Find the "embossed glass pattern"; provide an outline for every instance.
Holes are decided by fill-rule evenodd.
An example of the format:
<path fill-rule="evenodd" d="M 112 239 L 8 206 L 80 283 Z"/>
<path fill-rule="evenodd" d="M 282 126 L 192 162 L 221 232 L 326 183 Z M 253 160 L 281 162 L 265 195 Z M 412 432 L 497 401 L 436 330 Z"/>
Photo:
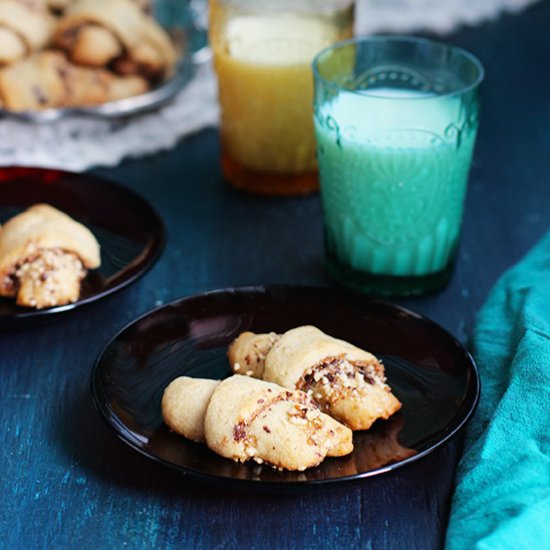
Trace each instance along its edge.
<path fill-rule="evenodd" d="M 383 294 L 413 294 L 440 287 L 449 278 L 457 251 L 467 179 L 478 125 L 478 87 L 483 77 L 483 70 L 479 62 L 467 52 L 444 44 L 409 37 L 375 37 L 342 42 L 321 52 L 314 61 L 315 87 L 315 124 L 324 214 L 327 263 L 331 274 L 346 285 Z"/>

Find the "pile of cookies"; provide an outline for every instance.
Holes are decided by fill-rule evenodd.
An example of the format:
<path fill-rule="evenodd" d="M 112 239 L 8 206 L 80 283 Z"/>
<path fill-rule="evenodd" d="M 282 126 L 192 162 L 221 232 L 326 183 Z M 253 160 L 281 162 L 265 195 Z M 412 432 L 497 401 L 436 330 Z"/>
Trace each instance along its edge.
<path fill-rule="evenodd" d="M 161 407 L 164 421 L 171 430 L 191 440 L 204 443 L 212 450 L 222 456 L 240 462 L 252 460 L 260 464 L 265 463 L 279 470 L 303 471 L 319 464 L 327 457 L 341 457 L 353 452 L 353 432 L 369 429 L 377 419 L 387 419 L 402 407 L 387 384 L 383 365 L 374 355 L 351 344 L 328 335 L 314 326 L 301 326 L 280 334 L 266 334 L 242 333 L 228 348 L 228 360 L 234 375 L 222 381 L 193 378 L 182 376 L 172 381 L 164 391 Z"/>
<path fill-rule="evenodd" d="M 175 48 L 168 35 L 149 13 L 148 5 L 142 0 L 0 0 L 0 108 L 12 111 L 32 111 L 50 108 L 89 106 L 141 94 L 171 75 L 177 57 Z"/>

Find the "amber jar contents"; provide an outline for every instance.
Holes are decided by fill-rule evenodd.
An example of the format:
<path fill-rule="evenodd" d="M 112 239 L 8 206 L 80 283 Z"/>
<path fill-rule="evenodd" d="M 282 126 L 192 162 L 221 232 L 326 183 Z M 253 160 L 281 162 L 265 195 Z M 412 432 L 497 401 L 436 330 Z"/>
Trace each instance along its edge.
<path fill-rule="evenodd" d="M 289 195 L 310 193 L 318 189 L 315 137 L 313 127 L 313 80 L 311 62 L 316 53 L 329 44 L 351 36 L 353 25 L 353 0 L 296 0 L 292 2 L 277 0 L 210 0 L 210 41 L 214 54 L 214 63 L 218 79 L 221 112 L 222 162 L 224 176 L 231 185 L 248 191 L 268 195 Z"/>

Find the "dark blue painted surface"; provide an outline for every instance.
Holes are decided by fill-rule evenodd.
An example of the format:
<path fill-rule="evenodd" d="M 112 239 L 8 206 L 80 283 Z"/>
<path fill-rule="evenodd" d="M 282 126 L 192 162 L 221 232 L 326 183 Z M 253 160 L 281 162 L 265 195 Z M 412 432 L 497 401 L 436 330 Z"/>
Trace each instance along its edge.
<path fill-rule="evenodd" d="M 95 412 L 88 392 L 91 363 L 112 334 L 139 314 L 172 299 L 208 289 L 237 285 L 279 283 L 328 284 L 322 270 L 321 210 L 318 197 L 283 200 L 270 200 L 243 195 L 223 186 L 220 180 L 218 134 L 209 130 L 183 141 L 172 152 L 98 171 L 136 189 L 156 206 L 166 222 L 169 242 L 162 259 L 142 281 L 110 299 L 38 327 L 0 333 L 0 421 L 3 437 L 0 464 L 0 547 L 113 548 L 366 548 L 427 549 L 441 546 L 457 450 L 455 443 L 425 460 L 390 475 L 354 484 L 289 495 L 242 494 L 193 483 L 143 458 L 118 441 Z M 457 268 L 449 287 L 437 295 L 399 302 L 434 319 L 464 341 L 477 311 L 497 277 L 532 246 L 547 228 L 550 217 L 550 72 L 547 65 L 550 52 L 550 3 L 544 2 L 521 15 L 457 33 L 448 40 L 475 52 L 487 67 L 481 127 L 468 197 L 462 245 Z"/>

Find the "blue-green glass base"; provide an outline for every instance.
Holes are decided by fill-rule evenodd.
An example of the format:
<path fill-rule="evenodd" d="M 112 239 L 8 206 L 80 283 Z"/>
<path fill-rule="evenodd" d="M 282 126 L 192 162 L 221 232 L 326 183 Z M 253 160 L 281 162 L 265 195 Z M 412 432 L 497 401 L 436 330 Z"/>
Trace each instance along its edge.
<path fill-rule="evenodd" d="M 454 268 L 454 261 L 450 262 L 443 270 L 422 276 L 403 276 L 381 275 L 359 271 L 341 262 L 327 251 L 326 268 L 329 275 L 334 281 L 346 287 L 366 293 L 382 296 L 393 297 L 401 297 L 419 295 L 441 290 L 449 281 Z"/>

